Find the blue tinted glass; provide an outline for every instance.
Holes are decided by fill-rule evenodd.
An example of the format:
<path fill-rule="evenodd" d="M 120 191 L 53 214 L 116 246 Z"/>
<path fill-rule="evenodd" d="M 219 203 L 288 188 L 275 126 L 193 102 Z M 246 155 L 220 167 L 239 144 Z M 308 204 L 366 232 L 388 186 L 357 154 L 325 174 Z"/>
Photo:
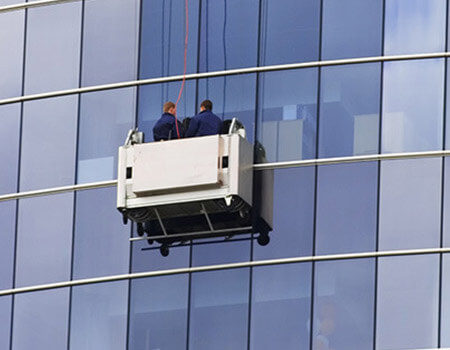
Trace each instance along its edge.
<path fill-rule="evenodd" d="M 441 320 L 440 318 L 441 326 L 441 331 L 440 335 L 441 339 L 441 346 L 450 347 L 450 284 L 450 255 L 444 253 L 443 257 L 442 272 L 442 287 L 441 293 L 442 297 L 441 308 Z"/>
<path fill-rule="evenodd" d="M 94 92 L 81 95 L 80 108 L 80 121 L 78 159 L 78 168 L 77 183 L 90 182 L 115 179 L 117 175 L 117 156 L 118 148 L 125 140 L 128 130 L 134 126 L 135 116 L 135 110 L 136 88 L 127 88 L 123 89 Z"/>
<path fill-rule="evenodd" d="M 275 349 L 292 350 L 309 350 L 311 298 L 311 263 L 304 264 L 293 264 L 276 266 L 258 267 L 253 270 L 250 347 L 255 350 Z"/>
<path fill-rule="evenodd" d="M 70 279 L 70 273 L 73 219 L 73 193 L 66 193 L 57 195 L 25 199 L 19 200 L 16 271 L 16 285 L 20 286 L 65 281 Z"/>
<path fill-rule="evenodd" d="M 316 263 L 315 273 L 313 335 L 313 349 L 329 349 L 342 350 L 353 349 L 364 350 L 373 349 L 373 332 L 375 280 L 375 259 L 370 259 L 357 260 L 321 262 Z"/>
<path fill-rule="evenodd" d="M 12 348 L 15 350 L 27 350 L 31 349 L 38 350 L 63 349 L 67 348 L 68 322 L 69 300 L 69 289 L 53 289 L 55 290 L 42 291 L 16 295 L 14 305 L 14 314 Z"/>
<path fill-rule="evenodd" d="M 7 289 L 12 287 L 13 274 L 14 254 L 15 231 L 16 201 L 0 202 L 0 231 L 2 240 L 2 244 L 0 246 L 0 289 Z"/>
<path fill-rule="evenodd" d="M 382 152 L 403 152 L 437 150 L 442 148 L 443 101 L 444 73 L 444 59 L 434 59 L 432 60 L 419 60 L 395 62 L 388 62 L 384 64 L 383 96 L 382 147 Z"/>
<path fill-rule="evenodd" d="M 116 208 L 116 187 L 77 192 L 76 197 L 76 209 L 74 246 L 73 279 L 127 273 L 129 269 L 129 245 L 130 227 L 122 224 L 122 217 Z"/>
<path fill-rule="evenodd" d="M 332 59 L 356 57 L 371 56 L 379 56 L 381 52 L 382 14 L 383 6 L 383 1 L 377 0 L 323 0 L 322 37 L 322 59 Z"/>
<path fill-rule="evenodd" d="M 8 166 L 2 168 L 0 175 L 0 194 L 17 192 L 17 169 L 18 165 L 19 143 L 20 114 L 21 110 L 19 104 L 12 104 L 10 105 L 6 105 L 0 106 L 1 125 L 0 132 L 0 162 L 3 164 L 7 164 Z"/>
<path fill-rule="evenodd" d="M 55 6 L 32 8 L 28 10 L 27 23 L 25 78 L 25 93 L 30 94 L 78 87 L 79 79 L 81 27 L 81 2 L 71 2 Z"/>
<path fill-rule="evenodd" d="M 193 245 L 192 250 L 192 266 L 211 265 L 246 261 L 250 260 L 250 240 L 245 240 L 241 241 L 230 241 L 215 243 Z"/>
<path fill-rule="evenodd" d="M 236 270 L 229 270 L 198 273 L 192 275 L 191 290 L 190 330 L 189 339 L 189 347 L 196 350 L 233 349 L 244 349 L 247 344 L 248 316 L 249 281 L 249 269 L 238 269 Z"/>
<path fill-rule="evenodd" d="M 202 4 L 201 28 L 199 70 L 201 72 L 245 67 L 257 65 L 258 26 L 259 0 L 249 0 L 245 1 L 235 0 L 220 1 L 212 0 L 204 0 Z"/>
<path fill-rule="evenodd" d="M 381 162 L 380 187 L 379 241 L 379 250 L 396 249 L 426 248 L 439 246 L 440 234 L 441 176 L 442 161 L 438 157 L 428 159 L 414 159 L 387 161 Z"/>
<path fill-rule="evenodd" d="M 138 26 L 139 18 L 139 0 L 133 0 L 126 1 L 120 0 L 91 0 L 85 2 L 84 15 L 84 26 L 82 68 L 82 84 L 83 86 L 126 81 L 136 79 L 137 75 Z"/>
<path fill-rule="evenodd" d="M 446 157 L 445 160 L 444 171 L 445 169 L 444 177 L 444 181 L 443 188 L 444 186 L 443 217 L 443 246 L 450 246 L 450 184 L 449 180 L 450 180 L 449 174 L 450 170 L 450 158 Z"/>
<path fill-rule="evenodd" d="M 314 158 L 316 154 L 316 125 L 317 103 L 317 68 L 308 69 L 272 72 L 260 74 L 259 85 L 258 138 L 265 148 L 268 161 L 281 161 Z"/>
<path fill-rule="evenodd" d="M 377 225 L 377 206 L 378 164 L 374 162 L 366 163 L 341 164 L 322 166 L 318 168 L 318 174 L 316 232 L 316 254 L 324 254 L 358 252 L 371 250 L 375 249 L 375 244 Z"/>
<path fill-rule="evenodd" d="M 70 349 L 74 350 L 101 349 L 121 350 L 126 348 L 128 292 L 128 281 L 115 282 L 74 287 L 72 291 L 70 334 Z"/>
<path fill-rule="evenodd" d="M 275 170 L 274 175 L 273 230 L 270 234 L 270 243 L 266 246 L 261 247 L 255 241 L 254 246 L 254 259 L 269 259 L 308 255 L 312 255 L 312 247 L 314 223 L 314 201 L 315 179 L 315 169 L 312 167 L 296 168 L 279 170 Z"/>
<path fill-rule="evenodd" d="M 260 65 L 279 64 L 306 61 L 316 61 L 319 57 L 319 35 L 320 13 L 320 2 L 315 0 L 306 0 L 302 1 L 294 0 L 286 0 L 282 2 L 275 0 L 262 0 L 261 31 L 261 42 Z"/>
<path fill-rule="evenodd" d="M 60 97 L 51 99 L 37 100 L 24 103 L 23 112 L 20 189 L 29 190 L 74 184 L 77 123 L 77 110 L 78 98 L 75 94 L 70 96 Z"/>
<path fill-rule="evenodd" d="M 187 328 L 188 276 L 184 275 L 168 276 L 133 280 L 131 286 L 129 330 L 129 350 L 153 349 L 168 350 L 186 348 Z"/>
<path fill-rule="evenodd" d="M 139 100 L 138 123 L 139 130 L 144 132 L 145 136 L 145 141 L 149 142 L 153 141 L 153 134 L 152 129 L 156 122 L 161 116 L 164 103 L 168 101 L 176 102 L 179 92 L 181 86 L 181 82 L 176 82 L 172 83 L 147 85 L 139 87 Z M 195 105 L 196 83 L 192 81 L 187 81 L 185 85 L 183 94 L 177 106 L 177 118 L 181 121 L 186 117 L 192 117 L 195 113 Z"/>
<path fill-rule="evenodd" d="M 148 244 L 146 240 L 136 241 L 132 243 L 132 272 L 142 272 L 156 270 L 164 270 L 185 267 L 189 267 L 190 253 L 190 246 L 176 246 L 170 248 L 170 257 L 168 258 L 162 256 L 159 249 L 160 245 L 159 243 Z"/>
<path fill-rule="evenodd" d="M 380 63 L 364 64 L 322 68 L 321 81 L 321 94 L 319 124 L 319 157 L 327 157 L 346 156 L 378 153 L 378 142 L 380 94 L 380 80 L 381 76 Z"/>
<path fill-rule="evenodd" d="M 376 348 L 381 350 L 388 349 L 412 349 L 433 348 L 437 347 L 438 323 L 438 292 L 439 270 L 439 255 L 428 256 L 389 257 L 380 259 L 378 265 L 377 314 Z"/>
<path fill-rule="evenodd" d="M 385 19 L 385 55 L 434 52 L 445 51 L 445 42 L 446 0 L 386 0 Z"/>
<path fill-rule="evenodd" d="M 19 96 L 22 94 L 22 76 L 23 60 L 24 38 L 24 11 L 15 11 L 17 12 L 3 13 L 0 16 L 0 52 L 7 52 L 7 55 L 2 55 L 0 70 L 0 75 L 2 78 L 0 84 L 0 98 L 5 98 Z"/>
<path fill-rule="evenodd" d="M 2 296 L 0 299 L 0 324 L 2 325 L 0 328 L 0 348 L 5 349 L 10 349 L 10 339 L 11 309 L 11 302 L 12 298 L 9 296 Z"/>
<path fill-rule="evenodd" d="M 148 78 L 183 74 L 184 64 L 184 54 L 185 32 L 186 23 L 185 20 L 185 0 L 160 1 L 142 0 L 142 7 L 141 41 L 140 64 L 140 78 Z M 187 56 L 187 73 L 195 73 L 197 69 L 197 61 L 199 0 L 189 0 L 188 4 L 189 26 Z"/>
<path fill-rule="evenodd" d="M 450 149 L 450 112 L 447 107 L 445 116 L 446 120 L 445 126 L 446 124 L 445 135 L 445 149 Z M 447 86 L 448 86 L 450 79 L 450 63 L 447 59 L 446 61 L 447 69 L 447 74 L 446 78 L 447 82 Z M 450 93 L 449 89 L 446 89 L 446 106 L 450 106 Z M 449 35 L 449 42 L 450 40 L 450 33 Z M 450 5 L 449 7 L 449 13 L 450 11 Z"/>

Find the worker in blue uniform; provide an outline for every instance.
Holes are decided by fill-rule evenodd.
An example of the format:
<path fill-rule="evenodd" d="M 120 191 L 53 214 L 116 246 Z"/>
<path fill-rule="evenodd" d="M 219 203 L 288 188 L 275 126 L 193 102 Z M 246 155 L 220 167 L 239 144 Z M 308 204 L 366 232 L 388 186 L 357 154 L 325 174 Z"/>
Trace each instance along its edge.
<path fill-rule="evenodd" d="M 184 133 L 183 131 L 182 124 L 176 120 L 176 106 L 173 102 L 169 101 L 163 105 L 163 113 L 162 115 L 153 128 L 153 132 L 154 140 L 157 141 L 175 139 L 184 137 Z M 176 127 L 178 123 L 178 128 Z"/>
<path fill-rule="evenodd" d="M 212 112 L 212 102 L 209 100 L 204 100 L 200 106 L 200 113 L 193 117 L 190 121 L 189 126 L 185 133 L 185 137 L 203 136 L 219 134 L 221 130 L 222 124 L 221 119 Z"/>

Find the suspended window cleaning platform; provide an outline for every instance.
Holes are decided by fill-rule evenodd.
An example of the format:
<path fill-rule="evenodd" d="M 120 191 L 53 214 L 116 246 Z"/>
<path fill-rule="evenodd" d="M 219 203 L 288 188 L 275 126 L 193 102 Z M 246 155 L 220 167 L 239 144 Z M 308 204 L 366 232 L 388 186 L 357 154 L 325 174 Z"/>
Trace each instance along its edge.
<path fill-rule="evenodd" d="M 253 147 L 244 137 L 245 131 L 237 127 L 238 123 L 234 119 L 227 134 L 173 140 L 160 142 L 142 143 L 143 135 L 135 130 L 130 131 L 124 146 L 119 148 L 118 169 L 117 208 L 122 213 L 124 224 L 129 220 L 136 222 L 138 237 L 131 238 L 132 241 L 146 239 L 150 244 L 159 243 L 161 254 L 167 257 L 170 246 L 201 238 L 222 237 L 226 239 L 239 234 L 259 233 L 257 239 L 259 244 L 264 245 L 269 244 L 269 233 L 272 229 L 273 205 L 273 171 L 261 171 L 254 174 L 253 167 L 254 154 Z"/>

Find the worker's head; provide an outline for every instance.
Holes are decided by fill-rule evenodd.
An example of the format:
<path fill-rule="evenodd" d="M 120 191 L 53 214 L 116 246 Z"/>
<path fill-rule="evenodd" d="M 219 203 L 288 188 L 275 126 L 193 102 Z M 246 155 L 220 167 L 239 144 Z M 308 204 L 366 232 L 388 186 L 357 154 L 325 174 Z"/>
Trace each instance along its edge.
<path fill-rule="evenodd" d="M 201 103 L 200 107 L 200 111 L 206 111 L 204 110 L 212 111 L 213 104 L 212 103 L 210 100 L 205 100 Z"/>
<path fill-rule="evenodd" d="M 173 115 L 176 115 L 176 106 L 173 102 L 169 101 L 163 105 L 163 112 L 165 113 L 169 113 Z"/>

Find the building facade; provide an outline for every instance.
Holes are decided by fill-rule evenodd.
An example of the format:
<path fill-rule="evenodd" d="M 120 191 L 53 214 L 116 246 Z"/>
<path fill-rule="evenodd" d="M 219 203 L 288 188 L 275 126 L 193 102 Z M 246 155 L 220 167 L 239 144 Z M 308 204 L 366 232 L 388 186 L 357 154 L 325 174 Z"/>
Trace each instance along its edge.
<path fill-rule="evenodd" d="M 129 243 L 130 236 L 136 235 L 131 224 L 125 225 L 115 207 L 115 186 L 118 146 L 124 143 L 127 131 L 137 125 L 149 141 L 165 100 L 176 100 L 181 83 L 179 77 L 161 80 L 183 74 L 186 17 L 184 0 L 49 0 L 37 8 L 30 2 L 14 7 L 20 0 L 0 0 L 0 335 L 0 349 L 24 350 L 33 349 L 153 349 L 308 349 L 312 350 L 431 349 L 450 347 L 450 256 L 444 253 L 450 242 L 450 213 L 449 160 L 443 156 L 407 158 L 404 153 L 446 150 L 450 141 L 447 114 L 447 61 L 449 4 L 446 0 L 188 0 L 188 28 L 187 74 L 202 73 L 188 79 L 178 107 L 178 117 L 195 115 L 203 98 L 212 99 L 215 113 L 224 118 L 236 116 L 245 124 L 249 141 L 259 141 L 265 148 L 267 162 L 274 163 L 274 227 L 269 245 L 261 247 L 247 235 L 224 240 L 205 240 L 173 247 L 166 259 L 144 241 Z M 283 161 L 398 153 L 398 158 L 281 168 Z M 217 268 L 217 264 L 244 263 L 240 268 Z M 143 279 L 136 273 L 160 273 Z M 57 187 L 81 185 L 55 193 Z M 241 68 L 240 75 L 222 72 Z M 43 195 L 24 194 L 41 189 Z M 268 261 L 258 267 L 252 262 Z"/>

